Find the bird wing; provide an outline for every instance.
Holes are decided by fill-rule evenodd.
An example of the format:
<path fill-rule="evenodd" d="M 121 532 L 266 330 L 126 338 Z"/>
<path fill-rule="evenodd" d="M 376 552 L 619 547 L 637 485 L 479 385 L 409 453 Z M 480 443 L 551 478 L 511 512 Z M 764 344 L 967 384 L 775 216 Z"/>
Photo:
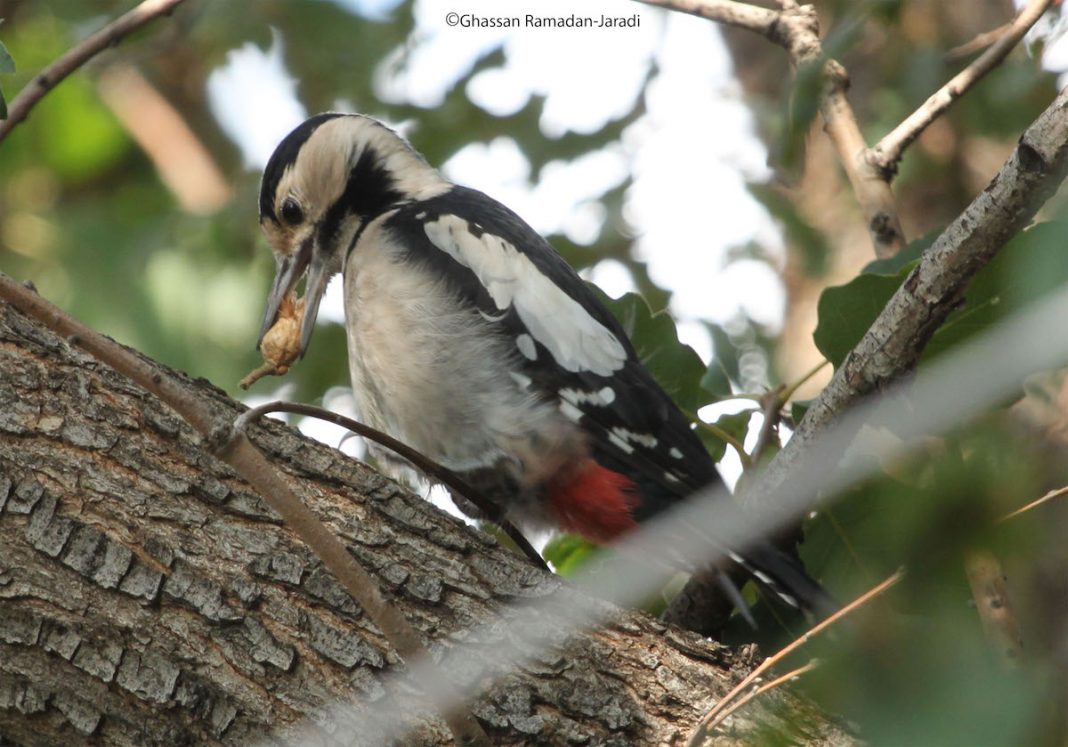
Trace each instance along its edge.
<path fill-rule="evenodd" d="M 518 352 L 513 378 L 554 403 L 591 436 L 594 459 L 634 480 L 644 498 L 634 517 L 640 520 L 667 507 L 671 503 L 718 479 L 714 463 L 692 430 L 691 425 L 643 365 L 618 321 L 583 281 L 537 232 L 504 205 L 476 190 L 457 187 L 437 197 L 405 205 L 386 221 L 384 228 L 394 234 L 414 262 L 425 264 L 502 334 L 512 338 Z"/>

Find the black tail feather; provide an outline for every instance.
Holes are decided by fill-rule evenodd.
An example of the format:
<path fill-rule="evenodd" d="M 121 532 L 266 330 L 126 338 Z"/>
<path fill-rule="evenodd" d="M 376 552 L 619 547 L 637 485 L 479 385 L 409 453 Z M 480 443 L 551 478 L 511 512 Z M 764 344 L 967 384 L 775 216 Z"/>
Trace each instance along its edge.
<path fill-rule="evenodd" d="M 752 576 L 761 587 L 771 592 L 788 605 L 808 611 L 822 618 L 836 611 L 840 606 L 819 582 L 812 578 L 797 559 L 764 541 L 747 549 L 743 556 L 731 552 L 730 557 Z"/>

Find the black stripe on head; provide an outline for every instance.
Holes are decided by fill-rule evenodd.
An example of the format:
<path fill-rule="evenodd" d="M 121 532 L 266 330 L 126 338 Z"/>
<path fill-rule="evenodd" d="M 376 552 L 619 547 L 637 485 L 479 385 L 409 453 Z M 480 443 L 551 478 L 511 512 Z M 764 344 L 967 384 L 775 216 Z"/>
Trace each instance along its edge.
<path fill-rule="evenodd" d="M 302 146 L 319 126 L 331 119 L 346 115 L 332 112 L 316 115 L 306 120 L 286 136 L 279 144 L 270 158 L 265 168 L 261 184 L 259 207 L 261 220 L 268 218 L 277 223 L 278 219 L 274 209 L 274 197 L 280 181 L 287 168 L 296 160 Z"/>
<path fill-rule="evenodd" d="M 359 216 L 365 223 L 399 203 L 403 200 L 403 193 L 397 189 L 395 181 L 375 149 L 365 145 L 349 174 L 345 189 L 336 202 L 330 207 L 320 225 L 319 232 L 320 245 L 325 246 L 336 233 L 345 217 L 354 214 Z"/>

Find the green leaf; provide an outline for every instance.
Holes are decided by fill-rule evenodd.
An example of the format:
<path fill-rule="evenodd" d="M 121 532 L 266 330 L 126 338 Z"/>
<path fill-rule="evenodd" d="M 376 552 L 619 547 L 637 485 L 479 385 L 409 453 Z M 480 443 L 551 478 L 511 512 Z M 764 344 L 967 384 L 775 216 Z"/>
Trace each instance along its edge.
<path fill-rule="evenodd" d="M 891 258 L 872 260 L 862 270 L 863 274 L 897 275 L 903 269 L 914 264 L 935 241 L 942 232 L 941 229 L 931 232 L 912 242 Z"/>
<path fill-rule="evenodd" d="M 714 423 L 716 427 L 730 435 L 737 441 L 743 444 L 748 431 L 750 419 L 756 411 L 751 409 L 732 414 L 726 414 L 719 417 Z M 714 460 L 718 462 L 722 459 L 728 447 L 728 442 L 707 428 L 698 427 L 697 433 Z"/>
<path fill-rule="evenodd" d="M 732 390 L 729 377 L 725 368 L 718 359 L 714 359 L 709 365 L 700 381 L 701 387 L 717 399 L 726 399 L 732 396 Z"/>
<path fill-rule="evenodd" d="M 818 321 L 814 336 L 816 347 L 837 368 L 851 349 L 857 344 L 924 252 L 937 238 L 938 232 L 933 232 L 911 243 L 894 257 L 869 263 L 858 277 L 843 285 L 827 288 L 821 295 L 818 304 Z"/>
<path fill-rule="evenodd" d="M 868 329 L 907 275 L 910 267 L 906 266 L 896 275 L 861 274 L 845 285 L 828 288 L 821 294 L 817 309 L 818 323 L 813 336 L 816 346 L 825 357 L 837 368 Z"/>
<path fill-rule="evenodd" d="M 653 313 L 641 295 L 630 293 L 613 300 L 592 285 L 593 290 L 617 318 L 630 338 L 640 358 L 657 381 L 682 409 L 692 412 L 714 400 L 702 386 L 708 370 L 700 357 L 692 348 L 679 342 L 674 320 L 665 312 Z"/>
<path fill-rule="evenodd" d="M 800 423 L 803 418 L 808 411 L 811 405 L 814 400 L 807 400 L 803 401 L 794 401 L 790 403 L 790 416 L 794 424 Z"/>

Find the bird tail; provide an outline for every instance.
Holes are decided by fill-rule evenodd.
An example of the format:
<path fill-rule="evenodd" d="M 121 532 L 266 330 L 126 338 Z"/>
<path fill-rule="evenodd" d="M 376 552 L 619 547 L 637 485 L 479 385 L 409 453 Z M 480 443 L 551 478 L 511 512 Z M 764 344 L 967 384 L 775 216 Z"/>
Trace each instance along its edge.
<path fill-rule="evenodd" d="M 812 578 L 805 570 L 798 559 L 780 550 L 766 541 L 749 547 L 743 555 L 731 553 L 730 558 L 744 569 L 758 584 L 790 606 L 810 612 L 819 617 L 826 617 L 841 607 L 819 582 Z"/>

